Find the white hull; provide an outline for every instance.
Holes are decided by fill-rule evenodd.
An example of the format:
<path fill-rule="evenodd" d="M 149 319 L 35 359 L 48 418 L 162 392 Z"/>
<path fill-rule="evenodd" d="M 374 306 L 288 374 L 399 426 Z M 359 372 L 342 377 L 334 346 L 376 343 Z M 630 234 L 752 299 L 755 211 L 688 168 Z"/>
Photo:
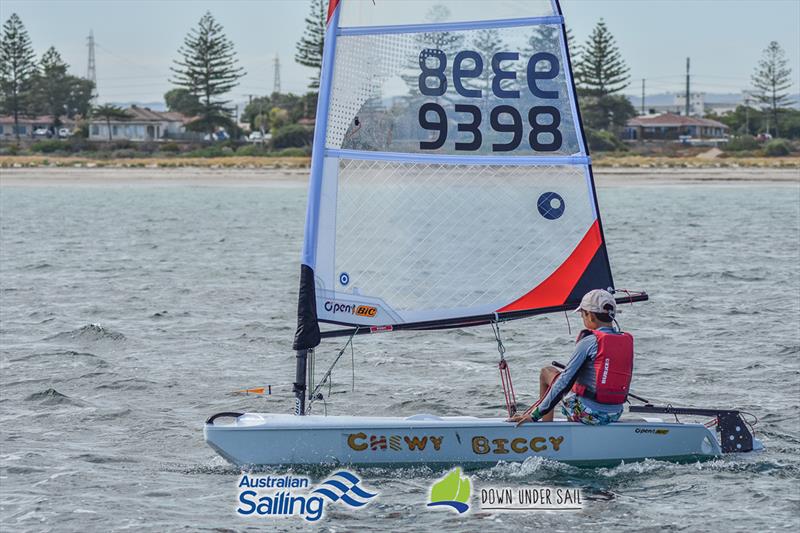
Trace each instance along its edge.
<path fill-rule="evenodd" d="M 712 458 L 721 455 L 722 451 L 714 433 L 702 424 L 665 422 L 651 418 L 634 418 L 603 426 L 593 426 L 557 420 L 549 423 L 529 423 L 518 427 L 500 418 L 444 417 L 417 415 L 408 418 L 331 416 L 302 416 L 248 413 L 235 418 L 221 418 L 204 426 L 205 441 L 228 461 L 237 465 L 303 465 L 326 464 L 372 465 L 457 464 L 464 466 L 494 464 L 500 461 L 519 462 L 531 457 L 541 457 L 577 465 L 611 464 L 648 458 L 682 461 Z"/>

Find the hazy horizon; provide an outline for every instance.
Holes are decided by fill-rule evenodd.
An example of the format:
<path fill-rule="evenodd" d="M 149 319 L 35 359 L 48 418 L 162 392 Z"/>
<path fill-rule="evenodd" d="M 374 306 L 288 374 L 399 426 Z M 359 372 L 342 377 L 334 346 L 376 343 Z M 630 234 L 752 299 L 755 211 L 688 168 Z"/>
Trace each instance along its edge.
<path fill-rule="evenodd" d="M 180 2 L 147 0 L 110 2 L 34 0 L 4 0 L 0 5 L 0 16 L 3 22 L 15 11 L 26 26 L 38 57 L 51 45 L 56 47 L 75 75 L 87 75 L 87 38 L 91 30 L 95 35 L 98 90 L 101 102 L 163 102 L 163 94 L 172 87 L 169 82 L 171 65 L 186 34 L 195 26 L 205 11 L 211 11 L 234 44 L 240 62 L 248 73 L 230 95 L 235 103 L 247 102 L 248 96 L 270 94 L 273 87 L 273 58 L 280 57 L 282 92 L 306 93 L 311 70 L 294 62 L 295 44 L 302 34 L 310 3 L 302 0 L 245 0 Z M 578 43 L 583 43 L 601 16 L 606 21 L 630 69 L 631 84 L 624 93 L 638 96 L 642 78 L 646 78 L 647 94 L 683 91 L 686 57 L 692 57 L 692 92 L 737 93 L 750 87 L 750 77 L 764 49 L 772 39 L 782 44 L 792 69 L 792 94 L 798 93 L 800 70 L 800 33 L 796 27 L 800 18 L 800 2 L 793 0 L 656 0 L 644 1 L 622 0 L 561 0 L 565 18 Z M 425 9 L 436 1 L 411 0 Z"/>

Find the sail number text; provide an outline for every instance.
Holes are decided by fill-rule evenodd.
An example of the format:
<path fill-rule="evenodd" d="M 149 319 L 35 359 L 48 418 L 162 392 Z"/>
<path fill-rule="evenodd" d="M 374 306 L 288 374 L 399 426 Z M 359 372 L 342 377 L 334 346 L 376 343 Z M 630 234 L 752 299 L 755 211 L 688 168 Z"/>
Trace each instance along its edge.
<path fill-rule="evenodd" d="M 550 152 L 560 150 L 562 143 L 562 136 L 560 131 L 561 117 L 559 109 L 553 106 L 542 105 L 530 107 L 526 117 L 531 129 L 528 136 L 528 143 L 533 151 Z M 423 49 L 419 55 L 420 74 L 418 83 L 421 94 L 434 97 L 443 96 L 448 88 L 447 68 L 448 60 L 446 53 L 439 49 Z M 509 142 L 492 144 L 492 152 L 514 151 L 521 144 L 524 132 L 523 118 L 517 108 L 510 105 L 498 105 L 489 110 L 489 124 L 495 132 L 513 134 Z M 483 74 L 484 66 L 482 56 L 477 51 L 465 50 L 457 53 L 453 59 L 452 72 L 452 84 L 458 94 L 467 98 L 482 98 L 482 89 L 466 86 L 464 80 L 480 78 Z M 541 52 L 533 55 L 528 62 L 526 76 L 528 89 L 539 99 L 559 99 L 558 90 L 546 90 L 539 86 L 540 80 L 552 80 L 558 76 L 560 67 L 557 57 L 549 53 Z M 423 129 L 437 133 L 436 139 L 420 142 L 420 150 L 437 150 L 446 144 L 448 132 L 448 118 L 443 106 L 434 102 L 427 102 L 420 107 L 418 116 L 420 125 Z M 456 104 L 453 109 L 459 116 L 457 131 L 471 134 L 470 142 L 455 142 L 455 151 L 475 151 L 481 148 L 483 138 L 479 128 L 484 118 L 480 106 L 468 104 Z M 494 76 L 490 87 L 495 97 L 505 99 L 520 99 L 520 91 L 503 86 L 504 80 L 517 80 L 517 71 L 502 70 L 501 65 L 502 61 L 516 61 L 520 58 L 518 52 L 497 52 L 491 58 L 491 68 Z M 543 63 L 547 68 L 536 70 Z"/>

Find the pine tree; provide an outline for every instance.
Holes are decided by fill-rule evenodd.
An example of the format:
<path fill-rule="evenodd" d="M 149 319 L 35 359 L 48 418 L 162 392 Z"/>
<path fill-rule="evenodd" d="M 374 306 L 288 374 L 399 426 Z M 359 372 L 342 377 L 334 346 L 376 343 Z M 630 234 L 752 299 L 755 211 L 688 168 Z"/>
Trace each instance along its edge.
<path fill-rule="evenodd" d="M 452 71 L 453 61 L 456 53 L 461 50 L 464 40 L 464 36 L 458 33 L 443 31 L 418 33 L 414 35 L 415 51 L 421 52 L 425 48 L 442 50 L 447 55 L 447 65 L 445 69 L 445 74 L 448 80 L 452 80 Z M 409 87 L 411 94 L 418 94 L 420 69 L 418 55 L 414 55 L 405 74 L 400 75 Z M 447 7 L 440 4 L 436 4 L 430 8 L 426 15 L 426 21 L 433 23 L 449 21 L 451 17 L 451 12 Z"/>
<path fill-rule="evenodd" d="M 233 44 L 223 33 L 223 27 L 215 20 L 209 11 L 199 21 L 198 26 L 190 31 L 184 39 L 184 44 L 177 50 L 181 57 L 173 62 L 179 68 L 170 68 L 174 74 L 173 84 L 185 89 L 200 99 L 200 108 L 197 119 L 188 125 L 190 129 L 212 133 L 219 126 L 231 127 L 230 110 L 227 106 L 231 101 L 218 98 L 231 91 L 238 84 L 238 80 L 245 75 L 244 69 L 238 66 Z"/>
<path fill-rule="evenodd" d="M 535 54 L 542 53 L 549 53 L 555 55 L 560 61 L 561 57 L 560 43 L 561 35 L 561 31 L 559 27 L 548 25 L 538 25 L 532 30 L 525 43 L 520 54 L 520 60 L 516 66 L 518 72 L 517 77 L 519 81 L 519 86 L 526 87 L 527 83 L 527 70 L 529 61 Z"/>
<path fill-rule="evenodd" d="M 628 86 L 629 71 L 613 37 L 602 18 L 597 24 L 587 41 L 580 51 L 580 56 L 575 62 L 575 72 L 578 85 L 587 95 L 601 97 L 619 92 Z"/>
<path fill-rule="evenodd" d="M 61 124 L 60 117 L 66 114 L 71 94 L 71 87 L 72 81 L 67 72 L 69 66 L 65 63 L 57 50 L 51 46 L 43 55 L 40 61 L 38 71 L 32 78 L 32 89 L 33 107 L 36 111 L 53 116 L 53 124 L 56 128 Z"/>
<path fill-rule="evenodd" d="M 322 0 L 311 0 L 309 16 L 305 20 L 307 26 L 303 35 L 296 45 L 295 61 L 304 66 L 314 68 L 315 72 L 309 84 L 309 88 L 314 89 L 318 89 L 320 84 L 321 69 L 327 20 L 327 16 L 324 4 Z"/>
<path fill-rule="evenodd" d="M 19 140 L 19 114 L 26 111 L 28 104 L 27 98 L 31 80 L 36 71 L 35 56 L 30 39 L 21 20 L 16 13 L 12 14 L 3 26 L 3 34 L 0 43 L 0 90 L 2 94 L 2 107 L 4 111 L 13 115 L 14 119 L 14 130 L 17 140 Z"/>
<path fill-rule="evenodd" d="M 485 112 L 487 103 L 492 94 L 492 86 L 493 70 L 491 66 L 491 62 L 494 55 L 498 52 L 504 51 L 504 44 L 497 29 L 481 29 L 476 31 L 475 36 L 471 43 L 474 50 L 480 54 L 484 62 L 483 69 L 481 76 L 473 79 L 466 80 L 464 84 L 482 90 L 482 94 Z"/>
<path fill-rule="evenodd" d="M 789 96 L 786 91 L 791 85 L 791 70 L 788 66 L 788 61 L 782 48 L 776 41 L 772 41 L 764 51 L 762 57 L 752 76 L 752 82 L 757 91 L 755 96 L 758 102 L 769 111 L 774 125 L 775 137 L 779 137 L 778 119 L 779 109 L 789 104 Z"/>

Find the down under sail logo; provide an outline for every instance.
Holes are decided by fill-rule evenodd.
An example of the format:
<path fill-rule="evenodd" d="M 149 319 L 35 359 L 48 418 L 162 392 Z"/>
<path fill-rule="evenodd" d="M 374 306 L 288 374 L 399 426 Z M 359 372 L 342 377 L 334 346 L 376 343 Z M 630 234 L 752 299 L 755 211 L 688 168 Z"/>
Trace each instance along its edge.
<path fill-rule="evenodd" d="M 463 513 L 469 509 L 469 501 L 471 494 L 471 483 L 468 477 L 461 477 L 461 468 L 455 468 L 444 477 L 432 485 L 428 507 L 443 506 L 448 506 L 455 510 L 460 514 Z"/>
<path fill-rule="evenodd" d="M 354 473 L 342 470 L 333 474 L 311 490 L 311 481 L 309 477 L 292 475 L 276 476 L 269 475 L 263 476 L 243 474 L 238 483 L 239 492 L 237 514 L 244 516 L 256 516 L 266 518 L 280 518 L 299 516 L 310 522 L 315 522 L 324 516 L 325 504 L 339 504 L 354 508 L 362 508 L 378 495 L 369 491 L 360 485 L 362 480 Z"/>

